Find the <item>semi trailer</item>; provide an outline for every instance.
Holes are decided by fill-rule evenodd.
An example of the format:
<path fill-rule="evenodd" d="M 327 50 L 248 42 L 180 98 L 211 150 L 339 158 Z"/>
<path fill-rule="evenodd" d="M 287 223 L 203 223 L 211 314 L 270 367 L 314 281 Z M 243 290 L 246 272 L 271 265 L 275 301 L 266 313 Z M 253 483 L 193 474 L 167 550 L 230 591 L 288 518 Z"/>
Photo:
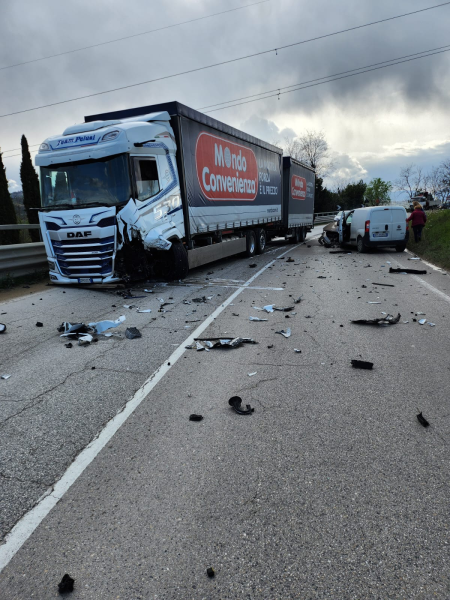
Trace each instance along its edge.
<path fill-rule="evenodd" d="M 182 280 L 192 268 L 239 253 L 249 256 L 262 253 L 268 241 L 278 235 L 299 243 L 313 225 L 315 174 L 312 170 L 291 158 L 282 156 L 282 150 L 177 102 L 160 104 L 88 116 L 82 124 L 69 127 L 60 135 L 47 138 L 41 145 L 35 161 L 40 170 L 41 199 L 40 224 L 48 258 L 50 278 L 54 283 L 69 284 L 106 283 L 154 277 Z"/>

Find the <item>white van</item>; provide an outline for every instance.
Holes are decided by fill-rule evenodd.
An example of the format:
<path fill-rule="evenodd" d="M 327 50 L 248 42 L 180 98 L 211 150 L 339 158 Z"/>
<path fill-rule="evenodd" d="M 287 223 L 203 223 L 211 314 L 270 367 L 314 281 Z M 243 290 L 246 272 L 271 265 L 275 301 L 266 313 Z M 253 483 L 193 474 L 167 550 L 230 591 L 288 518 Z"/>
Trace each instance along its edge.
<path fill-rule="evenodd" d="M 401 252 L 405 250 L 409 235 L 409 231 L 406 226 L 407 213 L 403 206 L 378 206 L 372 207 L 359 208 L 349 212 L 339 223 L 339 244 L 357 246 L 358 252 L 363 252 L 371 248 L 382 247 L 395 247 L 396 251 Z"/>

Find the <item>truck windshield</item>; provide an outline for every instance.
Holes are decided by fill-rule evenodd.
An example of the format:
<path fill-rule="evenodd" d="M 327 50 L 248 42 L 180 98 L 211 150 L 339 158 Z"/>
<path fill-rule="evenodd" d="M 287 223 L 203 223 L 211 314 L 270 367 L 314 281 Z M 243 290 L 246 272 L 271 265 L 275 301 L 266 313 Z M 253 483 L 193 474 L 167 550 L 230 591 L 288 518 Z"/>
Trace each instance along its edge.
<path fill-rule="evenodd" d="M 97 160 L 91 160 L 41 167 L 41 188 L 42 206 L 46 207 L 65 208 L 69 205 L 75 207 L 94 205 L 114 206 L 128 201 L 132 195 L 128 156 L 124 154 Z"/>

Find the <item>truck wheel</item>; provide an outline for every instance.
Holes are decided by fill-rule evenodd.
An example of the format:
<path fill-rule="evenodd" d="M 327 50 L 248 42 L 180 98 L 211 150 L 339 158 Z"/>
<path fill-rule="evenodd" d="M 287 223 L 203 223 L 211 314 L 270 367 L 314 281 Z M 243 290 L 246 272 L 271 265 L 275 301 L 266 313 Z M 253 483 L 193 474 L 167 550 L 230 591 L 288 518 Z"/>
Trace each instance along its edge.
<path fill-rule="evenodd" d="M 400 244 L 402 245 L 397 245 L 395 248 L 396 251 L 399 252 L 404 252 L 406 248 L 406 245 L 404 244 Z"/>
<path fill-rule="evenodd" d="M 363 253 L 366 251 L 366 247 L 361 237 L 359 237 L 357 241 L 357 249 L 358 253 Z"/>
<path fill-rule="evenodd" d="M 295 228 L 293 234 L 290 239 L 290 241 L 291 243 L 296 244 L 300 243 L 301 239 L 300 238 L 300 233 L 298 228 Z"/>
<path fill-rule="evenodd" d="M 249 257 L 253 257 L 256 253 L 256 238 L 255 233 L 252 229 L 246 233 L 246 256 Z"/>
<path fill-rule="evenodd" d="M 173 241 L 170 249 L 168 252 L 168 267 L 167 271 L 164 275 L 165 279 L 170 281 L 183 279 L 187 276 L 189 271 L 188 256 L 187 252 L 183 244 L 179 241 Z"/>
<path fill-rule="evenodd" d="M 256 238 L 256 254 L 262 254 L 264 251 L 267 243 L 266 234 L 265 230 L 261 228 L 255 230 Z"/>

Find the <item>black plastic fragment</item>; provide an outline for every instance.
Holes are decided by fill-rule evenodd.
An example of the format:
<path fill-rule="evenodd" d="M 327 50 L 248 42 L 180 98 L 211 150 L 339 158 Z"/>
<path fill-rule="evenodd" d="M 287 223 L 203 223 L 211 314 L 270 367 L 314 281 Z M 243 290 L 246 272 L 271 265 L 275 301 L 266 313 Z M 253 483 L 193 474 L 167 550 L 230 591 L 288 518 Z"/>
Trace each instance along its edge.
<path fill-rule="evenodd" d="M 43 327 L 43 323 L 41 322 L 36 322 L 36 327 Z"/>
<path fill-rule="evenodd" d="M 296 304 L 300 303 L 302 298 L 300 297 L 298 297 L 298 298 L 294 300 L 295 305 Z"/>
<path fill-rule="evenodd" d="M 213 568 L 212 567 L 208 567 L 210 568 L 207 568 L 207 574 L 209 578 L 214 578 L 215 574 L 215 572 Z"/>
<path fill-rule="evenodd" d="M 374 363 L 358 360 L 352 360 L 351 363 L 353 368 L 366 369 L 371 370 L 372 368 Z"/>
<path fill-rule="evenodd" d="M 206 296 L 201 296 L 203 297 L 197 298 L 192 299 L 192 302 L 199 303 L 206 303 L 207 301 L 207 300 Z"/>
<path fill-rule="evenodd" d="M 132 339 L 141 338 L 142 336 L 141 332 L 135 327 L 129 327 L 131 328 L 127 328 L 125 332 L 125 335 L 128 339 Z"/>
<path fill-rule="evenodd" d="M 316 278 L 324 279 L 327 277 L 325 276 L 319 276 Z"/>
<path fill-rule="evenodd" d="M 373 325 L 378 326 L 393 325 L 398 323 L 401 316 L 399 312 L 395 318 L 393 315 L 387 315 L 379 318 L 369 319 L 363 319 L 351 320 L 351 323 L 362 325 Z"/>
<path fill-rule="evenodd" d="M 189 421 L 193 421 L 198 422 L 204 419 L 202 415 L 192 414 L 189 417 Z"/>
<path fill-rule="evenodd" d="M 346 250 L 333 250 L 328 253 L 333 254 L 343 253 L 348 254 L 348 251 Z"/>
<path fill-rule="evenodd" d="M 396 287 L 392 284 L 380 283 L 374 283 L 373 281 L 372 285 L 384 286 L 391 287 Z M 367 286 L 363 286 L 361 287 L 365 287 Z"/>
<path fill-rule="evenodd" d="M 65 347 L 68 348 L 72 348 L 73 346 L 73 344 L 72 343 L 69 343 L 65 344 Z"/>
<path fill-rule="evenodd" d="M 427 274 L 427 270 L 408 269 L 398 268 L 394 268 L 390 267 L 389 272 L 390 273 L 398 273 L 417 274 Z"/>
<path fill-rule="evenodd" d="M 430 424 L 425 417 L 424 418 L 422 412 L 420 412 L 420 413 L 416 415 L 417 419 L 422 426 L 426 428 L 427 426 L 428 428 Z"/>
<path fill-rule="evenodd" d="M 0 323 L 0 334 L 3 334 L 6 330 L 6 325 L 2 323 Z"/>
<path fill-rule="evenodd" d="M 251 268 L 253 268 L 257 267 L 257 264 L 256 263 L 251 263 L 253 264 L 249 264 L 250 269 Z"/>
<path fill-rule="evenodd" d="M 238 396 L 233 397 L 229 399 L 229 404 L 237 414 L 244 415 L 251 415 L 254 411 L 254 410 L 248 403 L 246 406 L 247 410 L 243 410 L 240 408 L 242 403 L 242 399 Z"/>
<path fill-rule="evenodd" d="M 63 577 L 60 583 L 58 585 L 60 595 L 61 594 L 72 592 L 74 588 L 74 579 L 69 575 L 66 573 Z"/>
<path fill-rule="evenodd" d="M 294 262 L 294 259 L 292 257 L 288 257 L 286 260 L 286 262 Z"/>

